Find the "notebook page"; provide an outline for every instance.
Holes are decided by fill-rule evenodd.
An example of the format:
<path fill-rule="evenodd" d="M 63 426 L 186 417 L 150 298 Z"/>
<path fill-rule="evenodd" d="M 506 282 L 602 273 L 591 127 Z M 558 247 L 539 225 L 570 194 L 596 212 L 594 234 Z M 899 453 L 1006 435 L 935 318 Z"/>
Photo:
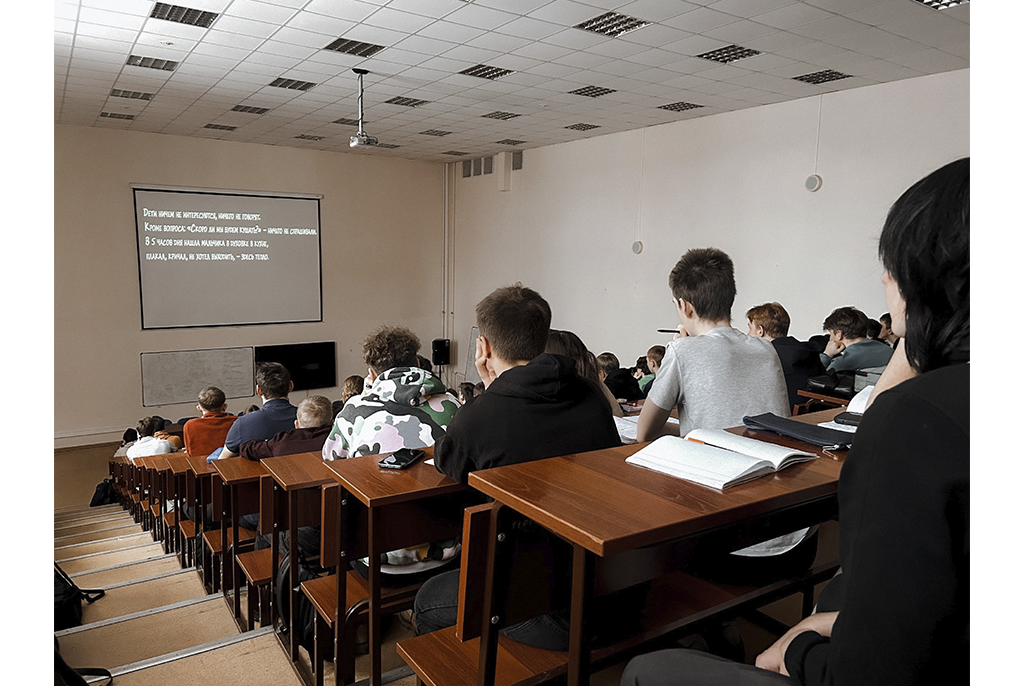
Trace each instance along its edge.
<path fill-rule="evenodd" d="M 717 488 L 723 488 L 724 484 L 757 467 L 756 462 L 743 455 L 711 446 L 701 444 L 670 436 L 666 436 L 656 440 L 627 459 L 626 462 L 639 465 L 681 478 Z"/>
<path fill-rule="evenodd" d="M 687 434 L 686 438 L 700 441 L 706 444 L 741 453 L 756 459 L 769 461 L 777 470 L 782 462 L 792 455 L 804 456 L 808 459 L 815 458 L 815 454 L 741 436 L 722 430 L 695 429 Z"/>

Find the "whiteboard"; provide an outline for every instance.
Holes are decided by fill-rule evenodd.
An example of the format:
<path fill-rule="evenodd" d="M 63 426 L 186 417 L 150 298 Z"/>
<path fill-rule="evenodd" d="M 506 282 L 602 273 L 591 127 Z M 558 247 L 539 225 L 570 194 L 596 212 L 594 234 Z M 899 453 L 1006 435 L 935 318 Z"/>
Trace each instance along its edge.
<path fill-rule="evenodd" d="M 250 398 L 255 394 L 254 347 L 237 347 L 216 349 L 141 353 L 143 403 L 144 407 L 197 402 L 198 393 L 207 386 L 215 386 L 224 391 L 226 398 Z"/>

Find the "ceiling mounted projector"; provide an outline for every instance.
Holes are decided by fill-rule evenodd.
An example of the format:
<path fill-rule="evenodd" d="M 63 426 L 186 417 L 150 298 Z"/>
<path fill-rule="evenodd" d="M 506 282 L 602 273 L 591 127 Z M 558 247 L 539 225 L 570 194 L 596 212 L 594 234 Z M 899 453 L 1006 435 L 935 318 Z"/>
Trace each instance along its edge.
<path fill-rule="evenodd" d="M 358 84 L 359 88 L 358 95 L 358 130 L 356 135 L 350 137 L 350 147 L 372 147 L 378 145 L 378 139 L 365 133 L 363 129 L 363 75 L 367 73 L 367 70 L 359 69 L 352 69 L 358 76 Z"/>

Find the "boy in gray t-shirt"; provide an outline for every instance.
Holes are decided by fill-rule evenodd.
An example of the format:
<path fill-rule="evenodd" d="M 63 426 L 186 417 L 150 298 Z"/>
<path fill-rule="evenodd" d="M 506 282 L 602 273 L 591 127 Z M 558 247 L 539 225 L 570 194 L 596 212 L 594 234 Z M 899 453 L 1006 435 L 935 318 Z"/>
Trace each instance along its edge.
<path fill-rule="evenodd" d="M 665 356 L 638 418 L 637 442 L 651 441 L 661 435 L 673 407 L 678 408 L 681 437 L 694 428 L 722 429 L 741 425 L 744 416 L 770 412 L 785 417 L 789 416 L 788 392 L 779 356 L 768 341 L 748 336 L 731 326 L 731 311 L 736 292 L 732 261 L 723 251 L 712 248 L 690 250 L 677 262 L 670 275 L 669 282 L 682 326 L 679 334 L 666 348 Z M 738 551 L 734 554 L 745 557 L 773 557 L 794 549 L 808 534 L 807 528 Z"/>

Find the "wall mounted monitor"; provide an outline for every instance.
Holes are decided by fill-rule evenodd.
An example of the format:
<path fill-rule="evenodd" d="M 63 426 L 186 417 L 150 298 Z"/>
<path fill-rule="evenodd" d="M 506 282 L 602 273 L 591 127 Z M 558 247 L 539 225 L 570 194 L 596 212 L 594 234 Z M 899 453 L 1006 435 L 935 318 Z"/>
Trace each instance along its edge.
<path fill-rule="evenodd" d="M 322 321 L 322 295 L 319 197 L 191 189 L 157 188 L 133 186 L 143 329 L 156 329 L 272 324 Z"/>
<path fill-rule="evenodd" d="M 268 362 L 277 362 L 285 366 L 291 376 L 295 391 L 337 387 L 336 356 L 336 346 L 335 341 L 306 343 L 258 346 L 255 349 L 255 363 Z"/>

